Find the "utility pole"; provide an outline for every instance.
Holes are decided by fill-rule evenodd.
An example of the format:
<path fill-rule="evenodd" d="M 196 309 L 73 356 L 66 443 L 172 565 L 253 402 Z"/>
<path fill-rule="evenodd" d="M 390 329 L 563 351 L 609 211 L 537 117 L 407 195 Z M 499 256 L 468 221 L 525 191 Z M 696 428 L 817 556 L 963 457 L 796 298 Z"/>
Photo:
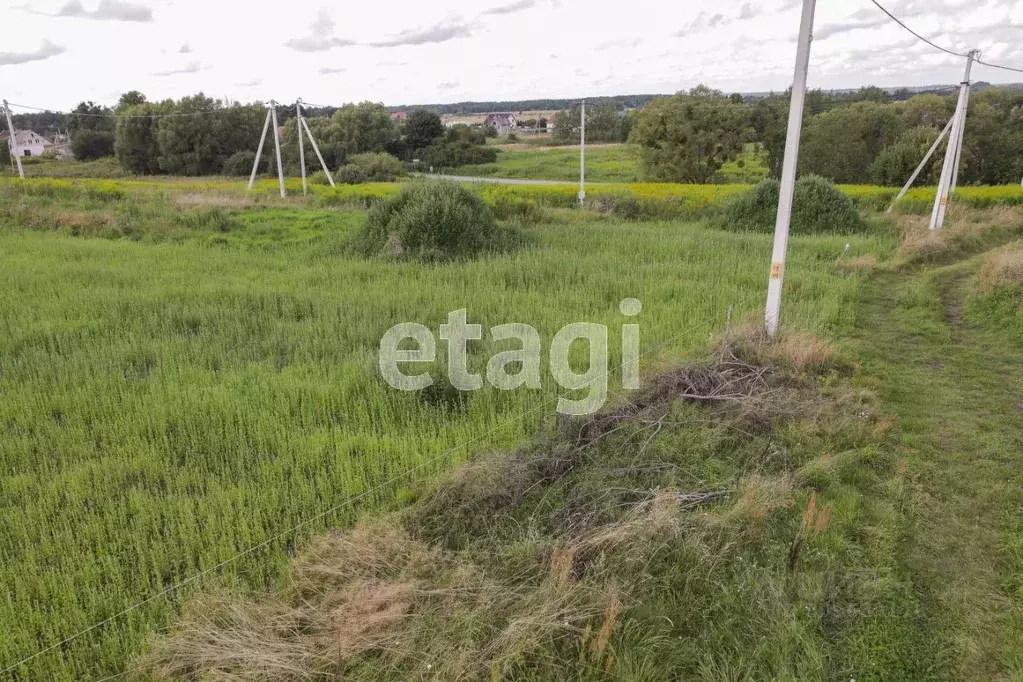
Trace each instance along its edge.
<path fill-rule="evenodd" d="M 279 181 L 280 193 L 282 198 L 286 197 L 283 166 L 282 161 L 280 141 L 279 128 L 276 110 L 276 102 L 271 100 L 270 106 L 271 108 L 273 130 L 276 153 L 277 168 Z"/>
<path fill-rule="evenodd" d="M 336 187 L 332 174 L 324 160 L 316 141 L 304 117 L 300 121 L 301 126 L 304 127 L 306 134 L 310 141 L 314 151 L 318 159 L 331 187 Z"/>
<path fill-rule="evenodd" d="M 302 179 L 303 195 L 307 195 L 307 184 L 303 136 L 303 131 L 302 124 L 303 120 L 301 106 L 301 98 L 296 101 L 296 111 L 297 117 L 296 126 L 298 130 L 298 140 L 300 159 L 301 175 Z"/>
<path fill-rule="evenodd" d="M 921 162 L 915 170 L 905 185 L 889 207 L 885 213 L 891 213 L 896 204 L 904 197 L 937 149 L 942 141 L 948 134 L 952 127 L 955 120 L 953 116 L 949 121 L 941 133 L 932 145 Z"/>
<path fill-rule="evenodd" d="M 270 109 L 268 106 L 267 114 L 258 147 L 255 160 L 252 169 L 248 186 L 248 190 L 251 190 L 255 180 L 269 127 L 271 123 L 271 114 Z"/>
<path fill-rule="evenodd" d="M 781 181 L 765 319 L 767 333 L 772 337 L 776 335 L 779 325 L 782 290 L 793 200 L 806 89 L 816 0 L 803 0 L 789 115 L 787 134 Z"/>
<path fill-rule="evenodd" d="M 967 55 L 967 60 L 964 78 L 961 84 L 959 97 L 941 175 L 929 226 L 931 230 L 942 228 L 947 208 L 955 168 L 957 164 L 959 146 L 961 142 L 961 133 L 964 128 L 964 119 L 966 115 L 965 105 L 968 98 L 969 84 L 972 67 L 977 51 L 972 49 Z"/>
<path fill-rule="evenodd" d="M 585 188 L 585 139 L 586 111 L 585 100 L 581 101 L 581 127 L 580 150 L 580 187 L 578 195 L 581 208 L 586 197 Z"/>
<path fill-rule="evenodd" d="M 15 131 L 8 102 L 4 98 L 3 103 L 5 116 L 10 133 L 9 146 L 9 151 L 16 161 L 19 177 L 24 180 L 24 173 L 20 151 L 18 147 Z"/>
<path fill-rule="evenodd" d="M 954 196 L 957 188 L 958 177 L 961 161 L 963 142 L 968 111 L 971 95 L 971 90 L 968 85 L 965 94 L 965 99 L 961 116 L 958 135 L 958 142 L 950 190 L 950 197 Z"/>

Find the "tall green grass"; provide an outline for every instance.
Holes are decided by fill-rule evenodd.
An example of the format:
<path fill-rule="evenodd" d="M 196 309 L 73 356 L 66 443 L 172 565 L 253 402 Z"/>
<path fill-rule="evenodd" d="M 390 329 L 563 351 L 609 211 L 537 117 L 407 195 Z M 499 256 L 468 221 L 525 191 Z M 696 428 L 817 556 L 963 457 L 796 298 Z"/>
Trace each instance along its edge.
<path fill-rule="evenodd" d="M 420 322 L 436 330 L 450 311 L 466 307 L 471 322 L 491 325 L 521 321 L 539 329 L 546 348 L 555 332 L 569 322 L 590 321 L 610 325 L 612 367 L 617 361 L 622 298 L 640 298 L 643 349 L 667 342 L 673 359 L 701 346 L 723 325 L 729 305 L 741 316 L 761 314 L 771 246 L 767 235 L 728 234 L 680 223 L 575 220 L 535 229 L 528 249 L 475 261 L 429 264 L 347 256 L 343 244 L 366 216 L 286 204 L 226 209 L 171 207 L 163 189 L 125 184 L 91 198 L 54 181 L 49 190 L 8 202 L 21 207 L 0 213 L 0 520 L 1 669 L 279 534 L 286 534 L 205 578 L 230 590 L 262 589 L 278 581 L 290 549 L 309 535 L 390 500 L 397 486 L 384 486 L 348 508 L 343 502 L 417 466 L 420 477 L 460 462 L 469 452 L 450 448 L 472 441 L 472 452 L 505 446 L 528 437 L 561 392 L 545 372 L 542 391 L 480 391 L 452 408 L 395 391 L 378 379 L 376 352 L 382 333 L 397 322 Z M 19 679 L 82 680 L 118 673 L 153 630 L 167 624 L 195 583 L 154 600 L 16 669 Z M 839 236 L 793 239 L 786 283 L 784 323 L 812 330 L 840 330 L 849 325 L 860 278 L 835 272 L 833 257 L 849 239 Z M 64 214 L 133 215 L 134 232 L 90 239 L 47 224 Z M 886 238 L 856 237 L 855 253 L 882 253 L 893 246 Z M 497 350 L 488 340 L 472 353 L 476 364 Z M 171 238 L 151 239 L 150 231 L 167 231 Z M 28 210 L 35 221 L 15 220 Z"/>

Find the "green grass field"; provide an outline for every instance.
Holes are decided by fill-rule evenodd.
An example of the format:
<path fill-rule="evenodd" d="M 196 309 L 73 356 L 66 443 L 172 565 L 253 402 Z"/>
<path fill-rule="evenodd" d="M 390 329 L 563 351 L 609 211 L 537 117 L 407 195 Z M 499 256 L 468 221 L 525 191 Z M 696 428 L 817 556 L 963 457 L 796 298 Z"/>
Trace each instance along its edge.
<path fill-rule="evenodd" d="M 541 391 L 479 391 L 453 411 L 387 387 L 376 375 L 376 351 L 382 333 L 396 322 L 415 321 L 436 329 L 450 311 L 466 307 L 470 321 L 489 326 L 513 321 L 532 324 L 547 342 L 560 326 L 577 320 L 604 323 L 613 331 L 624 321 L 617 304 L 628 296 L 642 300 L 643 349 L 665 346 L 674 359 L 704 346 L 709 335 L 722 329 L 730 305 L 739 317 L 761 314 L 770 248 L 770 237 L 716 232 L 697 224 L 632 222 L 570 212 L 528 230 L 530 247 L 515 253 L 479 261 L 431 265 L 346 256 L 343 241 L 365 216 L 294 199 L 238 206 L 231 192 L 203 194 L 197 208 L 193 189 L 166 183 L 156 191 L 106 183 L 106 191 L 72 184 L 57 192 L 18 195 L 10 185 L 0 220 L 0 425 L 0 582 L 9 589 L 0 604 L 0 669 L 145 599 L 153 601 L 17 669 L 19 679 L 82 680 L 118 673 L 154 630 L 168 624 L 195 585 L 162 597 L 159 592 L 270 538 L 270 542 L 205 579 L 201 587 L 235 590 L 270 587 L 279 580 L 291 546 L 393 498 L 400 486 L 374 487 L 415 466 L 417 479 L 454 465 L 470 453 L 450 448 L 471 442 L 473 451 L 508 445 L 532 434 L 560 391 L 550 379 Z M 836 272 L 831 263 L 848 238 L 794 238 L 785 314 L 789 325 L 822 333 L 847 328 L 861 277 Z M 855 254 L 883 253 L 892 247 L 891 237 L 857 237 Z M 485 342 L 480 357 L 490 357 L 494 342 Z M 344 500 L 373 490 L 351 507 Z"/>
<path fill-rule="evenodd" d="M 453 170 L 450 174 L 490 177 L 575 181 L 579 179 L 580 156 L 579 149 L 577 145 L 535 149 L 509 148 L 500 149 L 496 163 L 461 167 Z M 596 183 L 633 183 L 643 181 L 637 147 L 629 144 L 598 144 L 588 146 L 586 152 L 586 176 L 588 181 Z M 719 173 L 718 183 L 726 184 L 754 184 L 768 175 L 763 156 L 752 144 L 747 144 L 745 150 L 737 159 L 726 164 Z"/>

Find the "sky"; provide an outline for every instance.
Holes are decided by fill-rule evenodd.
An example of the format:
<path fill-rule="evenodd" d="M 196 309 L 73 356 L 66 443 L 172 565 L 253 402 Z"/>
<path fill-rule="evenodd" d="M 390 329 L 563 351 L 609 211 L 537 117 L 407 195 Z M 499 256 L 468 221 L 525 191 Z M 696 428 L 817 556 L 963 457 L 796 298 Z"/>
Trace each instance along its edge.
<path fill-rule="evenodd" d="M 380 2 L 155 0 L 0 0 L 5 30 L 0 49 L 0 95 L 12 103 L 64 111 L 85 100 L 111 105 L 125 90 L 140 89 L 151 101 L 203 92 L 212 97 L 244 101 L 275 99 L 331 105 L 370 99 L 390 105 L 549 98 L 578 98 L 622 94 L 671 93 L 703 84 L 728 92 L 784 91 L 792 79 L 802 0 L 384 0 Z M 892 87 L 958 83 L 961 79 L 965 60 L 935 51 L 898 27 L 868 0 L 820 0 L 817 7 L 809 79 L 810 88 Z M 915 31 L 952 50 L 981 49 L 984 60 L 1023 68 L 1023 0 L 878 0 Z M 973 79 L 994 82 L 1023 82 L 1023 74 L 977 66 Z"/>

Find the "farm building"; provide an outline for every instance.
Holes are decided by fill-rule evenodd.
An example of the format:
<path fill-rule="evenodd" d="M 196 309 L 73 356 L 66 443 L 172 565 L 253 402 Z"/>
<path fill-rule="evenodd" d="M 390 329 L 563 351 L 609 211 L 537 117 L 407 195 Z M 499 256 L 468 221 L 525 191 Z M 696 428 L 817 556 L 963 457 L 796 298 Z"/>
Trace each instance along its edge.
<path fill-rule="evenodd" d="M 508 136 L 517 125 L 517 120 L 515 114 L 509 113 L 494 113 L 487 116 L 484 125 L 493 126 L 497 131 L 499 136 Z"/>
<path fill-rule="evenodd" d="M 49 147 L 53 145 L 51 141 L 30 130 L 15 130 L 16 142 L 16 146 L 20 155 L 25 156 L 40 156 Z M 4 141 L 10 148 L 10 134 L 5 131 L 0 136 L 0 140 Z"/>

